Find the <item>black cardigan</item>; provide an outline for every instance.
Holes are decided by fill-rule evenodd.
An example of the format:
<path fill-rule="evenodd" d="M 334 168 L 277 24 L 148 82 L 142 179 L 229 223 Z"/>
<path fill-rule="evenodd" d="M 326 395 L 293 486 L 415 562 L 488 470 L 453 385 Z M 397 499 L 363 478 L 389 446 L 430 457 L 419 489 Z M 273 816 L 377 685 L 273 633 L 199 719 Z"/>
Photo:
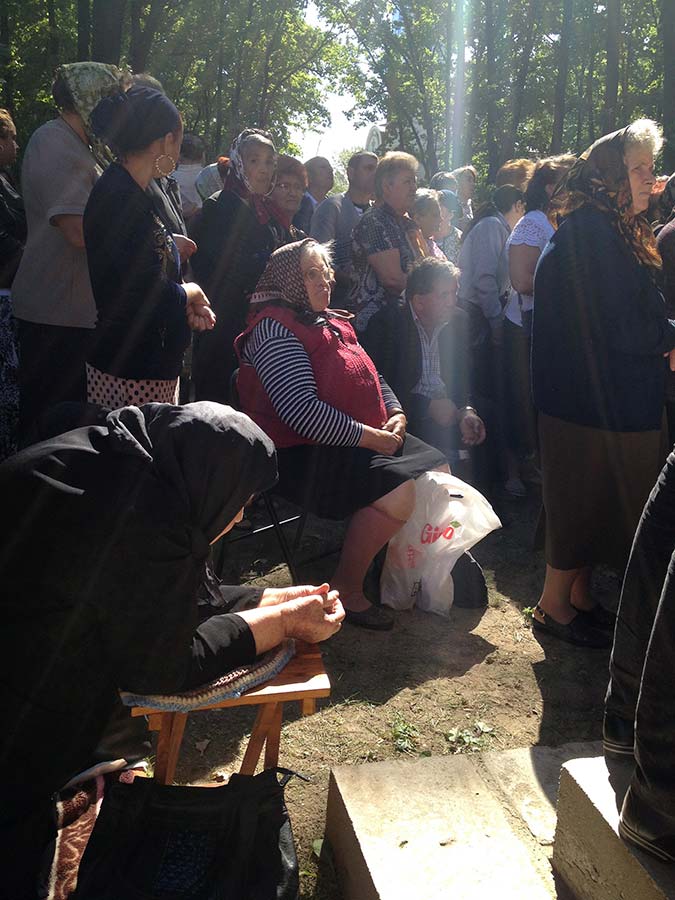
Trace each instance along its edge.
<path fill-rule="evenodd" d="M 399 399 L 413 429 L 418 421 L 426 417 L 430 399 L 414 392 L 422 372 L 422 353 L 419 335 L 408 303 L 392 302 L 371 317 L 365 332 L 360 338 L 362 344 L 375 363 L 377 369 Z M 469 377 L 468 346 L 468 316 L 462 309 L 455 309 L 448 324 L 439 333 L 439 351 L 441 366 L 441 378 L 445 384 L 447 396 L 459 408 L 468 404 L 471 396 Z"/>
<path fill-rule="evenodd" d="M 181 284 L 176 248 L 170 233 L 157 214 L 153 202 L 121 165 L 112 164 L 94 186 L 85 209 L 83 225 L 89 271 L 98 315 L 94 345 L 88 360 L 96 367 L 110 374 L 127 379 L 174 379 L 180 374 L 184 351 L 191 339 L 185 311 L 186 295 Z"/>
<path fill-rule="evenodd" d="M 666 361 L 662 356 L 675 346 L 675 324 L 666 318 L 665 303 L 646 267 L 638 263 L 605 214 L 590 205 L 575 211 L 565 219 L 540 258 L 535 274 L 532 367 L 534 403 L 541 412 L 576 424 L 622 432 L 659 430 L 662 422 Z"/>

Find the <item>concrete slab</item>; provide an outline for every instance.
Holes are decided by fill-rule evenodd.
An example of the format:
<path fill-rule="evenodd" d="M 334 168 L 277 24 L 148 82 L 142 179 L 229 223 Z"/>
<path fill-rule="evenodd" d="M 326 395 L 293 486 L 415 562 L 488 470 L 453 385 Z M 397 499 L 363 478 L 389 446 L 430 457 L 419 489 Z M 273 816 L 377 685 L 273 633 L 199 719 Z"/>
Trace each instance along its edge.
<path fill-rule="evenodd" d="M 332 848 L 345 900 L 470 900 L 550 900 L 557 896 L 546 854 L 505 802 L 476 757 L 454 756 L 338 767 L 331 774 L 328 802 L 326 836 Z"/>
<path fill-rule="evenodd" d="M 501 793 L 505 803 L 514 815 L 522 819 L 533 837 L 542 847 L 549 848 L 545 851 L 549 856 L 552 851 L 556 825 L 556 805 L 561 768 L 566 761 L 574 758 L 596 756 L 602 753 L 602 742 L 584 743 L 567 743 L 557 748 L 537 747 L 504 751 L 492 751 L 481 754 L 477 759 L 478 765 L 483 767 L 497 792 Z"/>
<path fill-rule="evenodd" d="M 632 772 L 632 766 L 618 765 L 609 773 L 602 756 L 594 758 L 578 759 L 566 763 L 562 768 L 558 805 L 558 816 L 552 864 L 579 900 L 675 900 L 675 868 L 663 864 L 640 851 L 631 849 L 618 835 L 619 810 Z"/>

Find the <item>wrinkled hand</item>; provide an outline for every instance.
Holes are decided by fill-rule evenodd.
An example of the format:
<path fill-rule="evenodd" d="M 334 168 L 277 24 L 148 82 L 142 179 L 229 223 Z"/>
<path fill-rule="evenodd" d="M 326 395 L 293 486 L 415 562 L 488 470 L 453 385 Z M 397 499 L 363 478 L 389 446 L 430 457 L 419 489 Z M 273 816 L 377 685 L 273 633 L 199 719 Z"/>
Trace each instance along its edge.
<path fill-rule="evenodd" d="M 398 435 L 383 429 L 369 429 L 367 433 L 367 443 L 362 444 L 380 455 L 392 456 L 399 450 L 403 442 L 402 438 Z"/>
<path fill-rule="evenodd" d="M 340 628 L 345 614 L 337 591 L 331 591 L 324 595 L 312 595 L 291 600 L 286 603 L 286 636 L 311 643 L 315 643 L 325 640 L 335 634 Z"/>
<path fill-rule="evenodd" d="M 178 250 L 181 264 L 183 264 L 197 251 L 197 246 L 195 242 L 186 236 L 179 234 L 173 234 L 172 236 Z"/>
<path fill-rule="evenodd" d="M 459 426 L 459 428 L 463 443 L 468 446 L 476 446 L 480 444 L 485 440 L 486 434 L 485 426 L 481 418 L 476 414 L 472 412 L 466 412 L 462 417 Z"/>
<path fill-rule="evenodd" d="M 322 595 L 327 596 L 330 589 L 327 582 L 317 586 L 311 585 L 305 585 L 274 588 L 267 588 L 264 590 L 258 606 L 273 606 L 303 597 L 313 595 Z"/>
<path fill-rule="evenodd" d="M 201 332 L 214 329 L 216 317 L 205 294 L 198 285 L 192 283 L 184 285 L 187 296 L 186 313 L 189 327 L 194 331 Z"/>
<path fill-rule="evenodd" d="M 434 398 L 429 402 L 428 412 L 429 416 L 441 427 L 448 427 L 456 422 L 458 411 L 456 406 L 450 399 L 444 398 Z"/>
<path fill-rule="evenodd" d="M 402 440 L 405 437 L 407 425 L 407 419 L 404 413 L 400 412 L 389 417 L 389 419 L 383 424 L 382 429 L 390 432 L 401 437 Z"/>

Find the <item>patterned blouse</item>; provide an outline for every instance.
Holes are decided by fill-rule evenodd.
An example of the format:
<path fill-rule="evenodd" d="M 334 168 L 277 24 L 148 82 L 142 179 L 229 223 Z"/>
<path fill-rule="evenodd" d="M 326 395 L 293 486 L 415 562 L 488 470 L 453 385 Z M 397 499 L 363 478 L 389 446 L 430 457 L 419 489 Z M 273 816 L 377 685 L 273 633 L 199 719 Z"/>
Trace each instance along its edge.
<path fill-rule="evenodd" d="M 418 258 L 428 255 L 426 244 L 417 225 L 407 216 L 400 216 L 386 204 L 366 210 L 353 231 L 352 257 L 355 281 L 349 300 L 349 307 L 355 314 L 354 326 L 357 332 L 364 331 L 372 315 L 385 305 L 388 301 L 397 299 L 400 295 L 387 290 L 380 282 L 375 271 L 368 262 L 369 256 L 392 249 L 398 250 L 402 272 L 407 273 Z"/>

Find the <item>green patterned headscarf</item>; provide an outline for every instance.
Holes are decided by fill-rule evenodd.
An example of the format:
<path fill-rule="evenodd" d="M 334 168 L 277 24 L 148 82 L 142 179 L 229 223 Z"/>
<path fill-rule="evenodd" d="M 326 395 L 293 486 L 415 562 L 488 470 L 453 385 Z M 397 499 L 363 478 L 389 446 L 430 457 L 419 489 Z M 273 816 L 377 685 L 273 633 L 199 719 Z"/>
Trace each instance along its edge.
<path fill-rule="evenodd" d="M 117 66 L 96 62 L 86 61 L 62 65 L 58 67 L 55 74 L 65 82 L 73 98 L 74 111 L 81 117 L 90 145 L 99 164 L 104 168 L 114 159 L 108 147 L 94 135 L 90 120 L 91 113 L 101 99 L 125 89 L 126 76 Z"/>

